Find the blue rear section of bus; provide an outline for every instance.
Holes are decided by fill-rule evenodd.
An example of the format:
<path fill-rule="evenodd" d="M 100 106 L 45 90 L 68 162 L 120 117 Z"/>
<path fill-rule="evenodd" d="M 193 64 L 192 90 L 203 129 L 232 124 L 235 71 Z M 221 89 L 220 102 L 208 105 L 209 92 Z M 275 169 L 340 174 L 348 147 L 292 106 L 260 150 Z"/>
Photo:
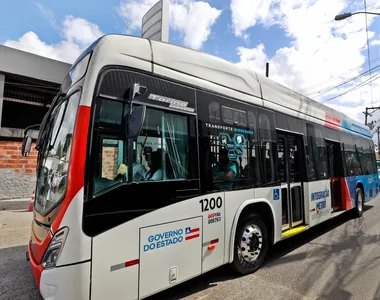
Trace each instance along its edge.
<path fill-rule="evenodd" d="M 355 208 L 356 190 L 360 182 L 363 185 L 364 189 L 364 201 L 367 202 L 371 200 L 377 196 L 379 192 L 379 180 L 377 172 L 376 173 L 376 174 L 356 176 L 346 177 L 346 180 L 353 208 L 354 206 Z"/>

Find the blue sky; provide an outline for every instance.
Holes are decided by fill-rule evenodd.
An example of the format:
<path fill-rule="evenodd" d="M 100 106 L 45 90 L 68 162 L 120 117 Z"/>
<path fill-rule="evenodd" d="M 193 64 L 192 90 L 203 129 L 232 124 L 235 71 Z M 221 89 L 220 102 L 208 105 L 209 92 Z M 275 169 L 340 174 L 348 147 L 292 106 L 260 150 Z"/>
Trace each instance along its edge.
<path fill-rule="evenodd" d="M 52 44 L 60 42 L 62 38 L 59 28 L 62 21 L 66 15 L 71 15 L 75 17 L 83 18 L 98 25 L 100 29 L 103 33 L 125 33 L 125 23 L 121 17 L 117 14 L 117 8 L 120 3 L 118 0 L 99 0 L 95 6 L 93 1 L 87 0 L 75 1 L 71 0 L 63 1 L 50 1 L 42 0 L 38 1 L 22 0 L 16 1 L 8 1 L 5 5 L 6 9 L 2 10 L 0 21 L 0 44 L 8 40 L 18 40 L 25 32 L 32 31 L 39 35 L 40 39 L 48 44 Z M 240 38 L 234 35 L 231 28 L 231 16 L 230 1 L 224 0 L 212 1 L 208 1 L 212 6 L 223 11 L 215 23 L 212 28 L 212 32 L 209 38 L 204 44 L 201 50 L 221 57 L 231 61 L 237 61 L 236 48 L 241 45 L 254 46 L 261 42 L 265 44 L 268 55 L 273 55 L 280 46 L 289 45 L 290 39 L 285 36 L 283 31 L 277 26 L 269 29 L 259 25 L 247 31 L 251 36 L 250 42 L 245 42 Z M 182 45 L 181 35 L 176 31 L 170 29 L 170 42 Z M 52 14 L 50 16 L 42 11 L 41 6 L 47 11 L 50 10 Z M 133 35 L 139 35 L 141 30 L 137 29 L 132 32 Z M 55 25 L 52 24 L 53 19 Z"/>
<path fill-rule="evenodd" d="M 333 20 L 336 13 L 363 10 L 363 1 L 359 0 L 219 0 L 171 0 L 170 27 L 170 42 L 201 50 L 249 68 L 264 72 L 266 61 L 270 62 L 270 75 L 274 80 L 323 102 L 350 90 L 368 78 L 363 75 L 354 81 L 349 80 L 368 69 L 365 26 L 364 15 L 358 15 L 344 21 L 337 22 Z M 108 33 L 128 33 L 140 36 L 141 17 L 156 0 L 100 0 L 96 3 L 89 0 L 73 1 L 19 0 L 17 1 L 3 1 L 0 16 L 0 43 L 53 58 L 72 62 L 89 43 L 100 35 Z M 380 103 L 380 85 L 377 80 L 372 82 L 372 99 L 368 85 L 326 102 L 357 119 L 362 119 L 360 112 L 365 105 Z M 380 36 L 380 17 L 369 17 L 370 50 L 373 67 L 380 63 Z M 380 11 L 380 2 L 376 0 L 367 0 L 368 11 Z M 337 86 L 348 79 L 348 83 L 342 86 Z"/>

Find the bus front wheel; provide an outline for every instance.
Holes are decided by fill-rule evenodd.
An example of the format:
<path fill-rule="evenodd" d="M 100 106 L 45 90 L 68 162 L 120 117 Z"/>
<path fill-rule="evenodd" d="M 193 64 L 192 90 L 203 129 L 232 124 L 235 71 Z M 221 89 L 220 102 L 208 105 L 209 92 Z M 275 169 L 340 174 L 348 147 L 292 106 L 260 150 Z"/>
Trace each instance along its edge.
<path fill-rule="evenodd" d="M 251 214 L 247 216 L 244 216 L 242 220 L 240 220 L 236 231 L 234 249 L 234 258 L 232 264 L 233 269 L 240 274 L 245 275 L 257 271 L 263 264 L 268 251 L 268 235 L 266 226 L 259 215 L 255 214 Z"/>
<path fill-rule="evenodd" d="M 364 203 L 364 197 L 363 192 L 361 188 L 357 188 L 356 191 L 356 198 L 355 207 L 353 211 L 355 217 L 361 217 L 363 213 Z"/>

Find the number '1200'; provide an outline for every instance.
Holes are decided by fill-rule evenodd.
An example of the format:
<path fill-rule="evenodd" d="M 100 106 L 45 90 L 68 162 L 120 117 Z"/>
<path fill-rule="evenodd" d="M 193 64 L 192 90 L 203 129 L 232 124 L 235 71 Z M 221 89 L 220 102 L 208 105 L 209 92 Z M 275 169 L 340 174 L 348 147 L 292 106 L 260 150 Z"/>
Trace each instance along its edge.
<path fill-rule="evenodd" d="M 222 198 L 220 197 L 216 198 L 218 199 L 213 198 L 209 199 L 205 198 L 206 199 L 202 199 L 198 202 L 201 204 L 201 208 L 202 212 L 212 210 L 216 208 L 214 207 L 221 208 L 222 204 Z"/>

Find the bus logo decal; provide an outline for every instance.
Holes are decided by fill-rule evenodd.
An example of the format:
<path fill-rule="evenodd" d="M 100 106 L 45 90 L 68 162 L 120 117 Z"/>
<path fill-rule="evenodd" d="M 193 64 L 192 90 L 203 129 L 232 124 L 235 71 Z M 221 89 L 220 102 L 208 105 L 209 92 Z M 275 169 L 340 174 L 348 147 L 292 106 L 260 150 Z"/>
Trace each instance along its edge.
<path fill-rule="evenodd" d="M 311 196 L 311 201 L 314 201 L 322 199 L 329 197 L 329 190 L 326 189 L 325 191 L 321 191 L 312 193 Z"/>
<path fill-rule="evenodd" d="M 187 227 L 185 231 L 186 236 L 185 239 L 186 240 L 190 240 L 196 238 L 197 238 L 201 235 L 198 233 L 200 229 L 198 228 L 200 227 L 195 228 Z M 197 233 L 198 234 L 193 234 L 196 233 Z"/>
<path fill-rule="evenodd" d="M 165 247 L 173 244 L 180 243 L 183 241 L 183 229 L 176 229 L 178 230 L 173 230 L 162 233 L 159 233 L 154 235 L 150 235 L 148 238 L 148 244 L 145 244 L 143 247 L 144 252 L 148 252 L 147 251 Z"/>
<path fill-rule="evenodd" d="M 280 192 L 278 188 L 276 189 L 274 189 L 273 192 L 273 200 L 279 200 L 280 198 Z"/>
<path fill-rule="evenodd" d="M 169 107 L 172 108 L 180 110 L 182 110 L 190 112 L 194 112 L 195 110 L 194 108 L 188 107 L 188 102 L 171 98 L 162 96 L 161 95 L 151 94 L 148 97 L 149 99 L 169 104 Z"/>

